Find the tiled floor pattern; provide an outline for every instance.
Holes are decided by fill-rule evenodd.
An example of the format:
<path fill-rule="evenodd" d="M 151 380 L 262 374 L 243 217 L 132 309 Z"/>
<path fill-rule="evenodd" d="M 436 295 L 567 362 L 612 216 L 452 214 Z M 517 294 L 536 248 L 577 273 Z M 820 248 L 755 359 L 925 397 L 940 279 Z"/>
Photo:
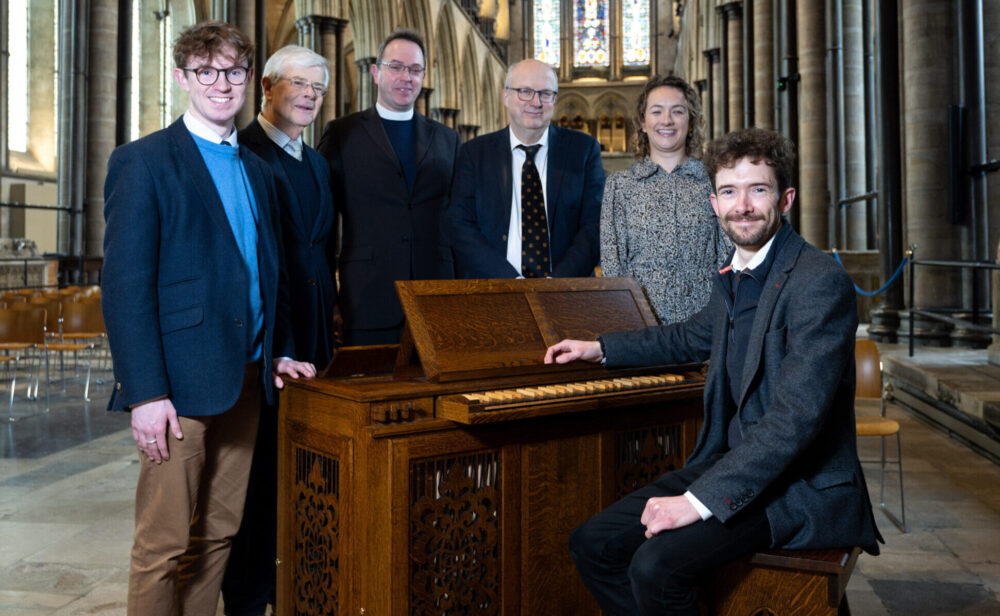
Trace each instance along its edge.
<path fill-rule="evenodd" d="M 72 382 L 66 395 L 53 395 L 52 411 L 19 398 L 14 410 L 18 421 L 4 427 L 0 442 L 0 616 L 123 615 L 132 528 L 132 501 L 138 466 L 126 415 L 104 412 L 108 386 L 97 386 L 88 405 L 81 402 L 82 387 Z M 1000 615 L 1000 467 L 893 406 L 889 414 L 902 422 L 909 534 L 901 534 L 879 511 L 875 514 L 886 540 L 881 556 L 862 555 L 847 590 L 854 616 Z M 861 441 L 862 456 L 877 456 L 877 438 Z M 869 483 L 875 500 L 878 495 L 877 471 L 869 466 Z M 896 507 L 894 476 L 889 478 L 890 507 Z"/>

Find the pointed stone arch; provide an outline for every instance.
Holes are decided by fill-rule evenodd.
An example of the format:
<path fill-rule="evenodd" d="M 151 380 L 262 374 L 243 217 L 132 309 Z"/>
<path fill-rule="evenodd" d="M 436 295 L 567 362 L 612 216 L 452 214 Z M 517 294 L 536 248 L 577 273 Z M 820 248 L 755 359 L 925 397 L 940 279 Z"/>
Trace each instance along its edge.
<path fill-rule="evenodd" d="M 434 63 L 430 66 L 435 75 L 433 79 L 436 85 L 432 98 L 432 107 L 451 108 L 458 108 L 459 100 L 457 78 L 460 73 L 456 64 L 459 60 L 458 49 L 452 12 L 448 2 L 442 2 L 433 38 L 434 44 Z"/>
<path fill-rule="evenodd" d="M 495 131 L 505 126 L 506 122 L 505 111 L 501 101 L 501 89 L 504 76 L 499 70 L 494 70 L 494 64 L 487 56 L 483 61 L 483 67 L 481 71 L 481 90 L 483 94 L 481 101 L 481 122 L 480 135 Z"/>
<path fill-rule="evenodd" d="M 461 115 L 459 119 L 461 124 L 482 126 L 483 106 L 482 91 L 474 85 L 480 83 L 479 72 L 479 61 L 474 31 L 470 30 L 466 36 L 463 53 L 458 57 L 461 58 L 461 82 L 464 86 L 459 89 Z"/>
<path fill-rule="evenodd" d="M 557 97 L 556 104 L 553 115 L 553 122 L 565 126 L 567 122 L 571 122 L 575 118 L 589 118 L 594 117 L 594 113 L 587 101 L 583 96 L 576 92 L 560 92 Z"/>

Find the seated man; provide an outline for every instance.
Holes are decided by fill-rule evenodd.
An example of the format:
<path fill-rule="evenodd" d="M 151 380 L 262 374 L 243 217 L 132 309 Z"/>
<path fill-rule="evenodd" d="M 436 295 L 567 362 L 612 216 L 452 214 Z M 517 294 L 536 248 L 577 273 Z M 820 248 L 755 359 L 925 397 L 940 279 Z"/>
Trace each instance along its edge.
<path fill-rule="evenodd" d="M 789 185 L 794 162 L 792 142 L 777 133 L 754 128 L 732 133 L 710 144 L 704 162 L 716 191 L 710 198 L 723 229 L 737 247 L 729 265 L 718 273 L 709 305 L 685 322 L 605 335 L 594 341 L 565 340 L 547 349 L 545 362 L 602 361 L 608 366 L 651 365 L 710 360 L 705 389 L 705 421 L 699 440 L 684 468 L 670 473 L 612 505 L 575 529 L 569 548 L 582 578 L 606 614 L 699 614 L 693 589 L 704 573 L 728 561 L 768 547 L 792 549 L 859 546 L 876 555 L 881 538 L 875 525 L 855 445 L 853 350 L 857 323 L 856 299 L 851 280 L 839 264 L 804 241 L 781 216 L 791 208 L 796 190 Z"/>

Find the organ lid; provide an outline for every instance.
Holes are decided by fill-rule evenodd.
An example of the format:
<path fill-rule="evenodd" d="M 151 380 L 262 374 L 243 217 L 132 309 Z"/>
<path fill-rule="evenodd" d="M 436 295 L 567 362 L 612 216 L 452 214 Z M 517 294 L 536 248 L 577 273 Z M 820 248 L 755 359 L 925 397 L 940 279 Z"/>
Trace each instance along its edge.
<path fill-rule="evenodd" d="M 544 365 L 543 360 L 547 347 L 565 338 L 592 340 L 604 333 L 637 329 L 657 323 L 641 287 L 631 278 L 563 278 L 558 279 L 474 280 L 399 281 L 395 283 L 406 317 L 406 324 L 394 372 L 395 378 L 409 378 L 420 374 L 435 382 L 544 373 L 573 373 L 594 370 L 594 365 L 581 362 L 564 365 Z"/>

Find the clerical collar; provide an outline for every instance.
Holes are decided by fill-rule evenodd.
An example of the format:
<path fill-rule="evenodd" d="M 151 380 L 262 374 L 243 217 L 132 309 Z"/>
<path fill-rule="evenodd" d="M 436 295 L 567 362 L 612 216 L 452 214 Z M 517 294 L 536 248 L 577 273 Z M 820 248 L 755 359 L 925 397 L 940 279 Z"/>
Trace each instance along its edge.
<path fill-rule="evenodd" d="M 376 102 L 375 105 L 376 111 L 380 118 L 393 121 L 407 121 L 413 119 L 414 111 L 412 107 L 406 111 L 394 111 L 387 108 Z"/>
<path fill-rule="evenodd" d="M 234 125 L 228 136 L 222 137 L 204 122 L 197 118 L 188 109 L 183 116 L 183 121 L 186 127 L 191 133 L 212 143 L 220 144 L 224 141 L 233 147 L 238 146 L 237 137 L 237 133 Z"/>

